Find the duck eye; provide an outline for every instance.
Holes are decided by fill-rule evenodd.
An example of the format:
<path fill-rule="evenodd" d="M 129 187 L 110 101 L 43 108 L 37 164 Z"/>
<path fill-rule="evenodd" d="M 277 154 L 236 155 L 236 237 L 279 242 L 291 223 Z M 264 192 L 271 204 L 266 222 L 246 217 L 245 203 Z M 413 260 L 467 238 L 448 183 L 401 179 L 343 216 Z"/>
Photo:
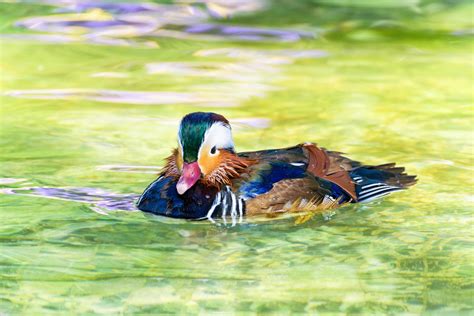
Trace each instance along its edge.
<path fill-rule="evenodd" d="M 213 146 L 210 151 L 211 154 L 215 154 L 217 150 L 216 146 Z"/>

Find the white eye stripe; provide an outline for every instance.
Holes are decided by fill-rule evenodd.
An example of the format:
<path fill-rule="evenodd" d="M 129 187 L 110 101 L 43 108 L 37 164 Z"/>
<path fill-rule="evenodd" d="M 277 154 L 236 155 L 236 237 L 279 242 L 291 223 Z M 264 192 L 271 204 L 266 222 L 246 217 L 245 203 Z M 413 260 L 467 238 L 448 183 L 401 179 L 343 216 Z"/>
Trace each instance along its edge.
<path fill-rule="evenodd" d="M 215 146 L 217 150 L 221 148 L 234 148 L 234 145 L 232 137 L 231 129 L 229 125 L 222 122 L 216 122 L 209 127 L 204 135 L 204 139 L 199 150 L 199 157 L 201 154 L 201 148 L 209 148 L 211 149 Z"/>

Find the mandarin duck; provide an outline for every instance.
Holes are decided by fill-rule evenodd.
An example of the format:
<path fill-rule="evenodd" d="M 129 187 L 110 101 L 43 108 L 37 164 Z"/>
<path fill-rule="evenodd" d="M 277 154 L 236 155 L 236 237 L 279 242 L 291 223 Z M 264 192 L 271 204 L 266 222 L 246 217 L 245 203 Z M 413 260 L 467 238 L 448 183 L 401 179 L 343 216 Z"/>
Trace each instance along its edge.
<path fill-rule="evenodd" d="M 221 115 L 214 113 L 195 112 L 187 115 L 181 121 L 178 133 L 178 146 L 169 157 L 158 178 L 147 187 L 137 202 L 138 209 L 142 211 L 175 218 L 198 219 L 210 219 L 230 216 L 234 219 L 259 214 L 273 215 L 300 209 L 306 210 L 329 209 L 347 203 L 366 202 L 405 188 L 416 183 L 416 176 L 406 174 L 403 167 L 396 167 L 394 162 L 375 166 L 363 164 L 345 157 L 339 152 L 326 150 L 312 143 L 306 143 L 286 148 L 236 153 L 229 121 Z"/>

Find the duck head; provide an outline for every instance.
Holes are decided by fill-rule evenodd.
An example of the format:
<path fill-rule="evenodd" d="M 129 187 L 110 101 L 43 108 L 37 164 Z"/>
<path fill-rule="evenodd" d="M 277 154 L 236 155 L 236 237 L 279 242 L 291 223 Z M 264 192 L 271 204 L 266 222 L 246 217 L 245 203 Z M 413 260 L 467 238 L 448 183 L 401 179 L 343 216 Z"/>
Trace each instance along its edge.
<path fill-rule="evenodd" d="M 180 124 L 178 134 L 178 150 L 175 156 L 175 160 L 176 166 L 180 174 L 176 187 L 179 194 L 183 194 L 200 180 L 213 184 L 221 184 L 229 182 L 229 175 L 235 175 L 238 158 L 235 153 L 230 124 L 228 120 L 223 116 L 215 113 L 201 112 L 195 112 L 184 116 Z"/>

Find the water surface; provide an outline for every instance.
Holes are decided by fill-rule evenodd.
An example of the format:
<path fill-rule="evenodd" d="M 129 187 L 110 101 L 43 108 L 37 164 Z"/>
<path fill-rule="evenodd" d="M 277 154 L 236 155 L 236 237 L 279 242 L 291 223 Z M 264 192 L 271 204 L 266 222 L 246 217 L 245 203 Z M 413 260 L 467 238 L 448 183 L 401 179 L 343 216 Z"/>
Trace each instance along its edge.
<path fill-rule="evenodd" d="M 252 312 L 309 313 L 470 314 L 473 308 L 472 201 L 473 174 L 472 3 L 459 1 L 338 1 L 183 1 L 158 3 L 49 0 L 0 2 L 1 121 L 0 214 L 0 314 L 75 313 L 79 314 Z M 218 111 L 232 122 L 238 151 L 287 146 L 308 140 L 371 164 L 395 161 L 420 178 L 415 187 L 371 203 L 344 207 L 331 214 L 300 218 L 246 220 L 236 227 L 153 217 L 134 210 L 133 202 L 160 169 L 164 159 L 176 145 L 176 129 L 180 118 L 189 111 Z"/>

